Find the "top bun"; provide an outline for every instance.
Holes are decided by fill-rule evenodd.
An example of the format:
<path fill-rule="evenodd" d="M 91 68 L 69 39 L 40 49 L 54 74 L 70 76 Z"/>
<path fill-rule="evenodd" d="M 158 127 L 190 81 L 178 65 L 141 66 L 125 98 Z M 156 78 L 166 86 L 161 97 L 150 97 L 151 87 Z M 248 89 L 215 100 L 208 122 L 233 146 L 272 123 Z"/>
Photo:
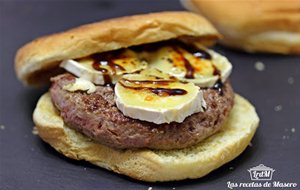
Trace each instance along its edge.
<path fill-rule="evenodd" d="M 39 38 L 27 44 L 18 50 L 15 60 L 15 68 L 18 78 L 26 84 L 33 85 L 39 85 L 47 82 L 50 77 L 60 72 L 59 65 L 62 60 L 80 58 L 95 53 L 109 51 L 136 45 L 178 38 L 187 41 L 200 42 L 209 45 L 213 44 L 219 37 L 219 35 L 215 28 L 204 18 L 195 14 L 187 12 L 162 12 L 140 15 L 130 16 L 112 19 L 85 25 L 63 32 Z"/>
<path fill-rule="evenodd" d="M 221 43 L 232 47 L 241 48 L 249 52 L 267 52 L 287 54 L 300 54 L 300 0 L 274 0 L 276 1 L 268 0 L 234 0 L 215 1 L 199 0 L 181 0 L 185 7 L 192 11 L 200 13 L 212 22 L 224 37 Z"/>

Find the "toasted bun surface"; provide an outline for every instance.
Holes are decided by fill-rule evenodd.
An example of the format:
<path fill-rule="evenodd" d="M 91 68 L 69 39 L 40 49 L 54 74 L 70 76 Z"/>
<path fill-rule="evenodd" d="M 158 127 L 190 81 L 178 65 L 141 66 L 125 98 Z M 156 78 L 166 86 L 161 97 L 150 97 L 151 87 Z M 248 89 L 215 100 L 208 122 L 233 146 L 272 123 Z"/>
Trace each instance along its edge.
<path fill-rule="evenodd" d="M 85 25 L 63 32 L 39 38 L 27 44 L 18 50 L 15 60 L 15 68 L 18 78 L 26 84 L 38 85 L 48 80 L 50 76 L 53 76 L 59 72 L 58 66 L 62 60 L 78 58 L 86 56 L 94 53 L 114 50 L 131 46 L 177 38 L 182 38 L 186 40 L 199 41 L 206 43 L 212 43 L 220 36 L 215 29 L 206 19 L 193 13 L 185 12 L 162 12 L 140 15 L 130 16 L 112 19 Z"/>
<path fill-rule="evenodd" d="M 182 0 L 183 5 L 190 10 L 200 13 L 210 20 L 216 27 L 224 37 L 221 43 L 236 48 L 240 48 L 250 52 L 266 52 L 288 54 L 300 54 L 300 1 L 298 0 L 275 1 L 265 0 L 253 0 L 241 1 L 225 0 L 221 1 L 193 0 Z"/>
<path fill-rule="evenodd" d="M 180 180 L 190 178 L 198 178 L 207 174 L 238 156 L 247 146 L 252 138 L 258 126 L 259 120 L 254 108 L 248 101 L 238 95 L 235 96 L 235 104 L 226 124 L 220 132 L 210 137 L 197 145 L 188 148 L 177 150 L 169 150 L 165 151 L 144 149 L 140 150 L 118 150 L 96 143 L 85 136 L 66 126 L 53 105 L 49 93 L 42 95 L 39 101 L 33 115 L 38 132 L 41 138 L 57 150 L 66 156 L 78 160 L 85 160 L 99 166 L 118 173 L 126 175 L 139 180 L 154 182 L 157 181 L 165 181 Z"/>

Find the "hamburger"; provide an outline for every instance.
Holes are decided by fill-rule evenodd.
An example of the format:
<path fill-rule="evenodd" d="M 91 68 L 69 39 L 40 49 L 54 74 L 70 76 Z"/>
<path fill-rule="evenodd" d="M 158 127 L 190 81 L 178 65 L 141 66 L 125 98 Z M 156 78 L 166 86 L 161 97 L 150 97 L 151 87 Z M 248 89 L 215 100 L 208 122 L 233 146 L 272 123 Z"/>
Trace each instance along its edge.
<path fill-rule="evenodd" d="M 280 1 L 260 0 L 234 1 L 230 0 L 220 1 L 192 0 L 181 0 L 182 4 L 188 9 L 201 14 L 214 24 L 224 37 L 220 42 L 225 45 L 233 48 L 240 49 L 250 52 L 262 52 L 284 54 L 300 54 L 300 0 L 294 0 Z"/>
<path fill-rule="evenodd" d="M 202 177 L 238 156 L 247 146 L 254 134 L 259 122 L 255 109 L 247 100 L 234 93 L 229 81 L 232 65 L 225 57 L 207 48 L 221 37 L 213 26 L 201 16 L 187 12 L 160 12 L 112 19 L 85 25 L 63 32 L 39 38 L 27 44 L 18 50 L 15 60 L 15 67 L 18 78 L 25 84 L 35 86 L 51 83 L 49 91 L 40 98 L 34 111 L 33 117 L 39 136 L 56 150 L 69 158 L 88 161 L 100 167 L 144 181 L 168 181 Z"/>

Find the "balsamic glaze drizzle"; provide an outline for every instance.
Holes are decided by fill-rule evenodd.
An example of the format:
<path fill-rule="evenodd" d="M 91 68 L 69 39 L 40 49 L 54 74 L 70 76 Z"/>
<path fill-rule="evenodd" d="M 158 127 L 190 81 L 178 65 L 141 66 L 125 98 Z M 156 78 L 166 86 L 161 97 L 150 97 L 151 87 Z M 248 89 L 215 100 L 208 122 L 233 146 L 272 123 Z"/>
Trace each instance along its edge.
<path fill-rule="evenodd" d="M 105 85 L 112 85 L 112 79 L 109 74 L 108 70 L 100 66 L 107 65 L 111 69 L 112 73 L 112 74 L 116 74 L 117 69 L 124 71 L 125 71 L 125 68 L 120 65 L 115 63 L 114 60 L 120 58 L 121 58 L 121 54 L 123 50 L 118 50 L 111 52 L 107 53 L 103 53 L 93 54 L 92 57 L 93 61 L 94 61 L 92 65 L 94 69 L 103 73 L 103 76 Z"/>
<path fill-rule="evenodd" d="M 155 84 L 164 85 L 168 85 L 170 83 L 175 82 L 175 80 L 159 80 L 155 81 L 149 80 L 132 80 L 123 78 L 122 80 L 130 83 L 139 84 L 150 84 L 157 85 Z"/>
<path fill-rule="evenodd" d="M 186 70 L 185 78 L 189 79 L 193 79 L 194 77 L 195 70 L 191 63 L 184 57 L 183 52 L 179 49 L 181 48 L 190 53 L 197 58 L 211 60 L 212 58 L 210 54 L 204 50 L 201 49 L 191 44 L 188 45 L 178 40 L 167 40 L 169 41 L 164 41 L 147 44 L 141 46 L 137 46 L 131 47 L 133 50 L 138 51 L 147 51 L 151 52 L 152 51 L 156 51 L 160 48 L 164 46 L 169 46 L 173 48 L 177 53 L 180 57 L 180 61 L 181 59 L 184 63 L 184 66 Z M 173 63 L 173 60 L 170 59 L 166 60 L 170 63 Z"/>
<path fill-rule="evenodd" d="M 180 41 L 176 40 L 167 40 L 169 41 L 164 41 L 130 47 L 130 49 L 138 52 L 143 51 L 155 51 L 164 46 L 171 46 L 179 54 L 180 58 L 184 63 L 186 71 L 185 78 L 189 79 L 193 79 L 195 70 L 190 62 L 184 57 L 183 52 L 179 48 L 179 47 L 190 53 L 196 57 L 200 59 L 204 59 L 211 60 L 212 56 L 208 52 L 197 47 L 191 44 L 188 45 Z M 91 55 L 94 61 L 92 65 L 94 69 L 99 71 L 103 73 L 103 77 L 104 79 L 105 85 L 113 86 L 112 79 L 107 69 L 100 66 L 107 65 L 111 70 L 114 75 L 118 69 L 119 70 L 125 71 L 125 68 L 120 65 L 115 63 L 114 60 L 118 58 L 122 58 L 122 52 L 124 49 L 117 50 L 107 53 L 100 53 Z M 179 89 L 150 88 L 149 88 L 147 88 L 151 91 L 156 94 L 161 94 L 180 95 L 184 94 L 185 90 Z M 221 79 L 221 73 L 219 69 L 213 64 L 213 75 L 219 78 L 216 82 L 212 88 L 218 91 L 220 95 L 224 95 L 222 89 L 224 85 Z M 149 83 L 165 85 L 167 81 L 168 82 L 172 82 L 167 80 L 157 81 L 147 81 L 134 81 L 141 84 L 151 84 Z M 168 60 L 169 63 L 173 63 L 173 60 Z M 136 88 L 143 88 L 141 87 L 133 87 Z"/>
<path fill-rule="evenodd" d="M 221 96 L 222 94 L 223 96 L 223 89 L 224 85 L 221 79 L 221 73 L 219 69 L 214 65 L 213 66 L 213 70 L 214 68 L 213 74 L 214 76 L 218 76 L 218 79 L 212 88 L 213 89 L 217 90 Z"/>
<path fill-rule="evenodd" d="M 146 90 L 150 91 L 155 94 L 159 96 L 166 97 L 166 96 L 170 96 L 183 95 L 187 94 L 187 91 L 183 89 L 175 88 L 161 88 L 145 87 L 134 87 L 125 85 L 122 81 L 119 81 L 119 82 L 124 88 L 128 88 L 134 90 Z M 151 81 L 154 82 L 158 82 L 156 81 Z"/>
<path fill-rule="evenodd" d="M 173 46 L 174 49 L 180 57 L 180 58 L 184 63 L 184 64 L 186 71 L 185 78 L 189 79 L 193 79 L 194 78 L 194 74 L 195 70 L 191 63 L 186 59 L 181 51 L 175 46 L 174 48 Z"/>

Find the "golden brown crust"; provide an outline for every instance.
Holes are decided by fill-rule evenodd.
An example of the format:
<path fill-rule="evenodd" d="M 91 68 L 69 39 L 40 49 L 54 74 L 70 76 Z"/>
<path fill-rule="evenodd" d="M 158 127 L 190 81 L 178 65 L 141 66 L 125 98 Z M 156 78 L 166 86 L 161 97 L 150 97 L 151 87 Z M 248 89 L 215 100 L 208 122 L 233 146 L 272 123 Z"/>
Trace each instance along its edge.
<path fill-rule="evenodd" d="M 187 8 L 203 15 L 211 21 L 221 33 L 224 37 L 222 43 L 229 46 L 243 49 L 250 52 L 270 52 L 286 54 L 300 54 L 300 0 L 294 0 L 280 1 L 258 0 L 237 1 L 229 0 L 220 1 L 192 0 L 182 0 L 182 2 Z M 285 32 L 291 34 L 291 36 L 297 35 L 298 42 L 292 39 L 288 39 L 279 37 L 278 39 L 270 38 L 273 34 L 268 33 L 264 36 L 257 39 L 259 34 L 267 33 L 265 32 Z"/>
<path fill-rule="evenodd" d="M 204 18 L 195 14 L 187 12 L 161 12 L 141 15 L 130 16 L 112 19 L 85 25 L 63 32 L 39 38 L 27 44 L 18 50 L 15 60 L 15 68 L 18 78 L 27 84 L 39 84 L 42 79 L 41 73 L 45 74 L 56 71 L 60 62 L 65 59 L 71 59 L 86 56 L 97 52 L 101 52 L 113 50 L 130 46 L 176 38 L 180 38 L 206 41 L 213 42 L 220 36 L 212 25 Z"/>
<path fill-rule="evenodd" d="M 34 112 L 34 121 L 38 130 L 39 136 L 58 151 L 70 158 L 78 160 L 85 160 L 99 166 L 113 171 L 117 173 L 123 174 L 139 180 L 155 182 L 156 181 L 167 181 L 198 178 L 203 176 L 218 168 L 238 156 L 247 146 L 251 140 L 258 126 L 259 120 L 254 108 L 248 101 L 238 95 L 235 96 L 235 104 L 229 116 L 226 124 L 221 131 L 198 144 L 191 147 L 178 150 L 152 150 L 148 149 L 128 150 L 121 150 L 113 149 L 95 142 L 85 136 L 66 126 L 54 107 L 51 100 L 49 92 L 41 97 Z"/>

